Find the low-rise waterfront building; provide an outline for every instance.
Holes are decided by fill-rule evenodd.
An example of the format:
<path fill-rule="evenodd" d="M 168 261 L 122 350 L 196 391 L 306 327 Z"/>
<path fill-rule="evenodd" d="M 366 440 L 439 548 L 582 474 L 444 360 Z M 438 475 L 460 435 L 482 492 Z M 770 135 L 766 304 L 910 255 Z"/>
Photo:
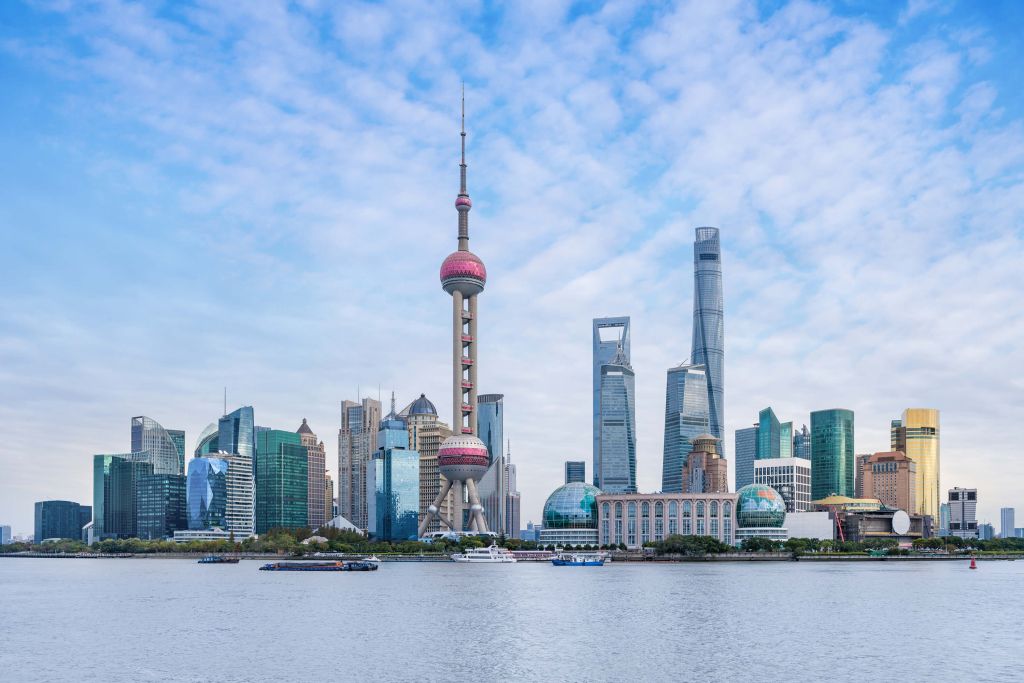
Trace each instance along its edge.
<path fill-rule="evenodd" d="M 786 503 L 780 494 L 768 485 L 754 483 L 742 488 L 736 493 L 736 516 L 737 526 L 734 543 L 738 545 L 748 538 L 765 538 L 771 540 L 783 541 L 787 539 L 787 531 L 784 525 L 786 517 Z"/>
<path fill-rule="evenodd" d="M 178 530 L 174 531 L 172 539 L 175 542 L 181 543 L 193 541 L 208 541 L 239 540 L 233 535 L 231 531 L 219 528 L 209 528 L 211 529 L 185 530 Z"/>
<path fill-rule="evenodd" d="M 599 516 L 598 539 L 600 545 L 625 545 L 631 549 L 641 548 L 644 542 L 660 541 L 671 535 L 689 535 L 710 536 L 730 545 L 735 542 L 734 513 L 736 494 L 723 492 L 719 493 L 700 493 L 604 494 L 597 496 Z"/>
<path fill-rule="evenodd" d="M 875 511 L 840 513 L 837 517 L 837 531 L 841 540 L 859 542 L 875 539 L 893 540 L 902 546 L 909 546 L 915 539 L 928 537 L 927 517 L 920 515 L 909 515 L 906 511 L 887 508 L 883 508 Z"/>
<path fill-rule="evenodd" d="M 784 523 L 788 538 L 803 538 L 823 540 L 833 540 L 835 533 L 834 523 L 831 513 L 823 511 L 815 512 L 786 512 Z"/>

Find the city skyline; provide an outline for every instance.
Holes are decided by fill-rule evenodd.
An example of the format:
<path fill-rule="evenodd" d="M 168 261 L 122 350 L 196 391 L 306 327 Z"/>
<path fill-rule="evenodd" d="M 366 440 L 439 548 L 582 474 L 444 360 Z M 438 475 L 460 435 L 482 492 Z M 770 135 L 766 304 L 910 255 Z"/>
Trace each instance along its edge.
<path fill-rule="evenodd" d="M 569 460 L 588 460 L 588 321 L 607 314 L 630 315 L 636 388 L 638 490 L 660 489 L 666 369 L 678 363 L 690 337 L 692 228 L 720 227 L 730 361 L 723 447 L 768 404 L 795 425 L 809 424 L 809 412 L 840 405 L 855 412 L 857 453 L 888 451 L 889 421 L 910 405 L 942 410 L 941 488 L 978 488 L 978 520 L 997 523 L 999 507 L 1024 507 L 1012 483 L 1024 476 L 1018 445 L 1001 425 L 1019 422 L 1019 383 L 1004 371 L 1022 363 L 1021 258 L 1021 102 L 1008 80 L 1019 37 L 1005 44 L 1007 22 L 961 5 L 950 12 L 978 32 L 968 35 L 921 22 L 938 11 L 916 3 L 857 16 L 823 5 L 789 5 L 769 14 L 741 4 L 666 11 L 657 25 L 623 7 L 602 12 L 504 9 L 519 35 L 489 35 L 469 16 L 470 40 L 451 58 L 435 48 L 448 40 L 456 9 L 436 8 L 406 19 L 385 6 L 363 36 L 340 34 L 341 57 L 307 36 L 278 30 L 273 23 L 213 9 L 209 21 L 281 49 L 230 53 L 241 69 L 204 68 L 222 56 L 189 19 L 86 10 L 1 9 L 19 35 L 2 50 L 12 86 L 4 137 L 12 162 L 3 167 L 8 196 L 0 221 L 17 261 L 3 288 L 3 422 L 10 434 L 0 459 L 10 474 L 0 485 L 0 522 L 27 533 L 35 500 L 92 501 L 93 454 L 124 452 L 125 422 L 139 414 L 186 431 L 186 458 L 229 387 L 232 405 L 252 405 L 259 424 L 291 430 L 305 417 L 323 434 L 335 483 L 339 402 L 370 386 L 435 400 L 448 424 L 450 305 L 436 289 L 436 264 L 450 250 L 452 135 L 457 129 L 457 83 L 464 76 L 474 117 L 476 243 L 493 273 L 481 322 L 482 392 L 503 392 L 509 408 L 504 435 L 515 440 L 523 523 L 534 520 Z M 539 64 L 524 55 L 551 34 L 567 37 Z M 184 42 L 195 61 L 170 73 L 161 60 Z M 61 428 L 42 455 L 35 443 L 56 421 Z M 418 60 L 436 67 L 436 79 L 418 83 Z M 750 80 L 761 84 L 746 99 L 729 86 Z M 338 60 L 340 84 L 317 82 Z M 116 35 L 126 52 L 108 53 L 104 35 Z M 578 62 L 599 70 L 575 69 L 567 82 L 560 66 Z M 629 56 L 614 51 L 609 36 L 629 44 Z M 397 64 L 373 76 L 358 66 Z M 29 83 L 47 93 L 49 105 L 30 94 Z M 715 57 L 711 66 L 693 55 L 704 49 Z"/>

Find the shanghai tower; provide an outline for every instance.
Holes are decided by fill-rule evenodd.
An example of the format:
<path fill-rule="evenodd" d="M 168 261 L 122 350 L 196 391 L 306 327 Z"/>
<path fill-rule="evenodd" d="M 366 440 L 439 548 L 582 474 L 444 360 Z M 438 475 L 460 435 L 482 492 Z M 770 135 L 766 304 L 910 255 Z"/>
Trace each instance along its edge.
<path fill-rule="evenodd" d="M 724 322 L 722 276 L 719 230 L 713 227 L 697 227 L 694 245 L 694 284 L 693 329 L 691 363 L 705 366 L 708 400 L 709 432 L 718 439 L 724 453 Z"/>

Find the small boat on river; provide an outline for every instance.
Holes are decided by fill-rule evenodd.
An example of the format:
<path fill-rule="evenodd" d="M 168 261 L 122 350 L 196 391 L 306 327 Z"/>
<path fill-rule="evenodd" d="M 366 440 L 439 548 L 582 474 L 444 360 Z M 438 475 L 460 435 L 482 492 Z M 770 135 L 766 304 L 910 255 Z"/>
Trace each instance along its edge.
<path fill-rule="evenodd" d="M 561 552 L 552 559 L 553 566 L 603 566 L 605 559 L 605 555 L 600 553 Z"/>
<path fill-rule="evenodd" d="M 198 560 L 198 564 L 235 564 L 239 563 L 239 558 L 235 557 L 229 557 L 214 555 L 208 555 Z"/>

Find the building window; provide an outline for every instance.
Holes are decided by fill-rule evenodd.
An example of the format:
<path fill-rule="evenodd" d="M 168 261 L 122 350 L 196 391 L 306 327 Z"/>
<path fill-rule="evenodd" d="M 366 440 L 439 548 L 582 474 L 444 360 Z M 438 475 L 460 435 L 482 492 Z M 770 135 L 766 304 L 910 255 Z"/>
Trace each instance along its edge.
<path fill-rule="evenodd" d="M 610 511 L 610 507 L 609 503 L 605 502 L 602 506 L 602 517 L 606 519 L 609 517 Z"/>
<path fill-rule="evenodd" d="M 717 518 L 719 513 L 718 504 L 717 500 L 710 503 L 710 517 Z"/>
<path fill-rule="evenodd" d="M 655 541 L 660 541 L 664 539 L 663 532 L 663 519 L 658 515 L 655 519 Z"/>
<path fill-rule="evenodd" d="M 683 519 L 683 535 L 692 535 L 691 519 L 687 517 Z"/>
<path fill-rule="evenodd" d="M 692 510 L 690 501 L 684 501 L 683 506 L 683 518 L 687 518 L 691 516 L 691 512 Z"/>
<path fill-rule="evenodd" d="M 705 521 L 702 517 L 698 517 L 697 522 L 697 531 L 696 535 L 701 536 L 705 536 Z"/>
<path fill-rule="evenodd" d="M 643 518 L 647 518 L 650 516 L 650 512 L 649 503 L 645 501 L 641 506 L 641 515 Z"/>
<path fill-rule="evenodd" d="M 616 519 L 622 519 L 622 506 L 621 502 L 615 502 L 615 515 Z"/>
<path fill-rule="evenodd" d="M 636 507 L 636 503 L 632 501 L 628 503 L 628 517 L 635 520 L 637 511 Z"/>
<path fill-rule="evenodd" d="M 713 517 L 710 522 L 710 535 L 717 538 L 719 537 L 718 533 L 719 525 L 719 521 L 717 517 Z"/>
<path fill-rule="evenodd" d="M 731 519 L 727 516 L 724 520 L 724 540 L 727 544 L 732 542 L 732 532 Z M 728 503 L 725 504 L 728 505 Z"/>
<path fill-rule="evenodd" d="M 705 517 L 705 505 L 703 501 L 698 501 L 696 508 L 696 515 L 699 519 Z"/>
<path fill-rule="evenodd" d="M 622 544 L 622 521 L 620 517 L 615 520 L 615 544 Z"/>
<path fill-rule="evenodd" d="M 603 519 L 601 525 L 602 523 L 601 532 L 601 544 L 603 545 L 609 543 L 609 522 L 607 519 Z"/>
<path fill-rule="evenodd" d="M 649 518 L 643 517 L 641 520 L 641 543 L 647 542 L 651 540 L 650 535 L 650 522 Z"/>

